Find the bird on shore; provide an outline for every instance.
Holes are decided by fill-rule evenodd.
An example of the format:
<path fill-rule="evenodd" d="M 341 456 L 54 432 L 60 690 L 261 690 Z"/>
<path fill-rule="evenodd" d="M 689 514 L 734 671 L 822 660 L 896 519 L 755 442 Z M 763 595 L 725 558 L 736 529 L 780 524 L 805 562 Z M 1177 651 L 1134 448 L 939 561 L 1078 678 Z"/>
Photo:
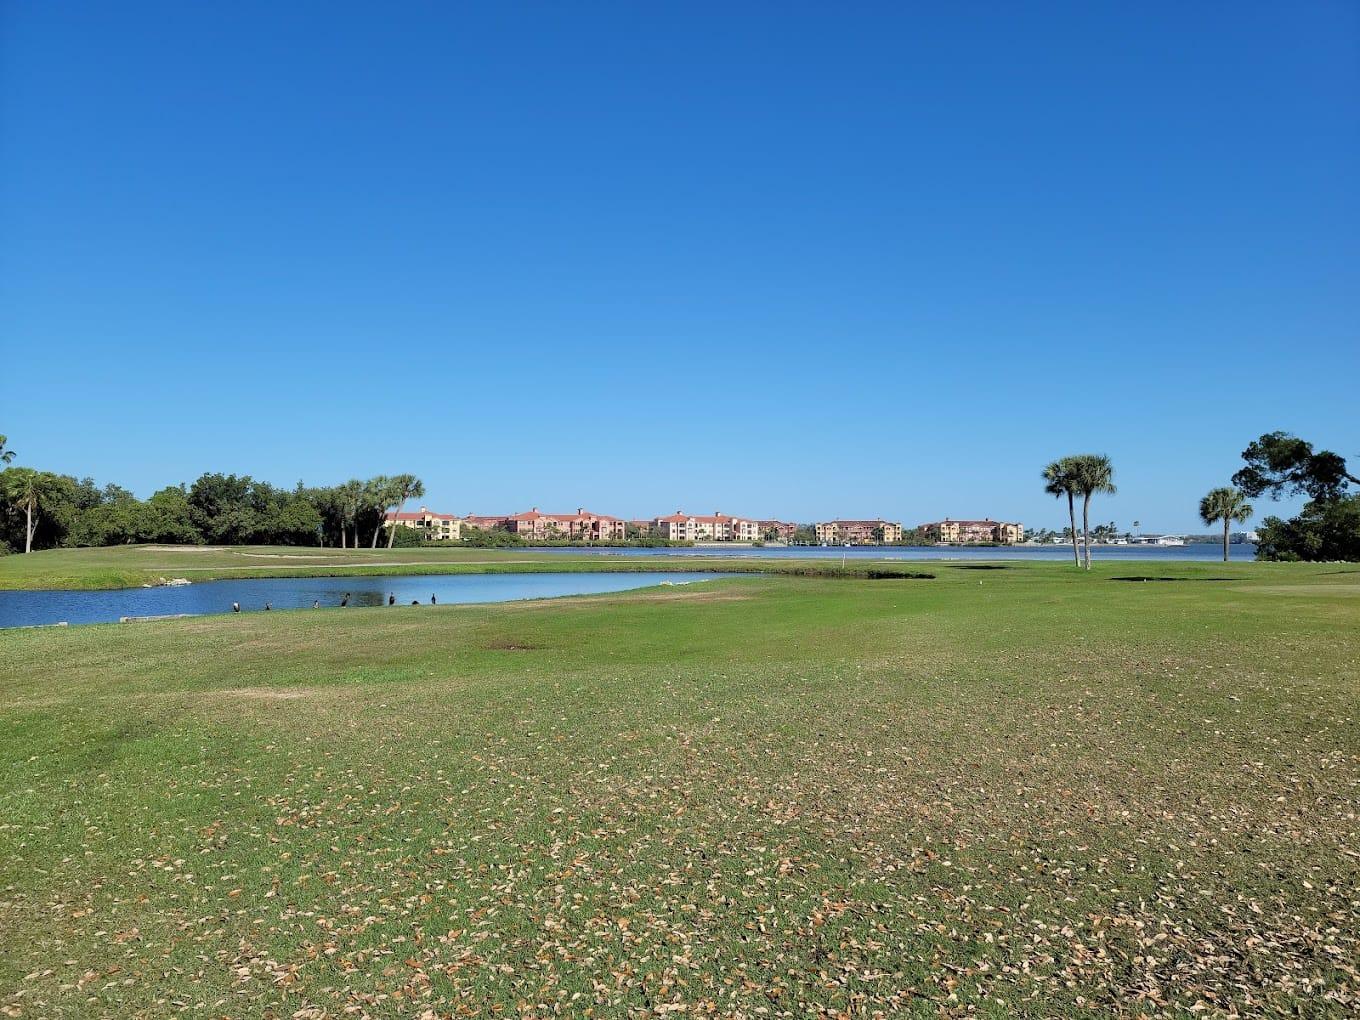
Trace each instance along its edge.
<path fill-rule="evenodd" d="M 388 605 L 391 606 L 395 604 L 395 594 L 390 592 L 388 601 Z"/>
<path fill-rule="evenodd" d="M 264 609 L 266 611 L 272 611 L 272 604 L 268 600 L 265 604 Z"/>
<path fill-rule="evenodd" d="M 232 602 L 232 609 L 233 613 L 241 613 L 239 602 Z"/>
<path fill-rule="evenodd" d="M 343 607 L 347 607 L 350 597 L 350 593 L 346 592 L 339 606 Z"/>
<path fill-rule="evenodd" d="M 432 593 L 431 600 L 431 605 L 435 605 L 437 604 L 437 600 L 436 596 Z"/>

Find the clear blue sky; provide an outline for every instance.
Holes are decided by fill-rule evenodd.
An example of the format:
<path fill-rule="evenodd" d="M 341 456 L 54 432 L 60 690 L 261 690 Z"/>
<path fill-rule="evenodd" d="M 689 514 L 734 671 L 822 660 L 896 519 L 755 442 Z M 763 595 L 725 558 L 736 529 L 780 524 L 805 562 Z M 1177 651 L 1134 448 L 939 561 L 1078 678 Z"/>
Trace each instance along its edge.
<path fill-rule="evenodd" d="M 1054 525 L 1063 515 L 1037 482 L 1042 464 L 1067 451 L 1111 454 L 1122 491 L 1096 514 L 1165 531 L 1194 528 L 1197 497 L 1229 477 L 1250 438 L 1283 427 L 1352 457 L 1360 452 L 1360 7 L 1352 3 L 834 5 L 772 4 L 57 4 L 13 1 L 0 8 L 0 422 L 23 463 L 124 483 L 141 495 L 210 470 L 245 472 L 287 485 L 411 469 L 426 480 L 429 506 L 457 513 L 586 507 L 633 517 L 684 509 L 794 518 L 883 515 L 906 522 L 981 515 Z"/>

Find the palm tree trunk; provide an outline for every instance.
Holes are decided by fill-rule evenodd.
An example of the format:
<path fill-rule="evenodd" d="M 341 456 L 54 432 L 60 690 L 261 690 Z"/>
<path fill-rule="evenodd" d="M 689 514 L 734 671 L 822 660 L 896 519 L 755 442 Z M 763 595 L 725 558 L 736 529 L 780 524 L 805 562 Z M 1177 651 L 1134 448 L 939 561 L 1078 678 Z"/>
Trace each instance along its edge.
<path fill-rule="evenodd" d="M 345 524 L 342 520 L 340 530 L 341 546 L 342 550 L 347 548 L 347 534 Z"/>
<path fill-rule="evenodd" d="M 379 536 L 383 527 L 385 514 L 384 517 L 380 517 L 379 523 L 375 527 L 372 539 L 371 548 L 376 550 Z"/>
<path fill-rule="evenodd" d="M 1074 495 L 1070 490 L 1067 494 L 1069 503 L 1070 534 L 1072 542 L 1074 557 L 1074 562 L 1080 569 L 1081 563 L 1080 554 L 1078 545 L 1075 518 Z"/>
<path fill-rule="evenodd" d="M 1230 518 L 1225 517 L 1224 521 L 1223 544 L 1223 560 L 1225 563 L 1229 561 L 1229 534 Z"/>
<path fill-rule="evenodd" d="M 395 523 L 388 533 L 387 548 L 392 549 L 395 535 Z M 398 505 L 397 512 L 399 513 L 404 510 L 405 498 L 403 498 Z"/>
<path fill-rule="evenodd" d="M 25 554 L 31 552 L 32 540 L 34 531 L 33 518 L 33 503 L 31 500 L 26 503 L 26 535 Z"/>
<path fill-rule="evenodd" d="M 1090 542 L 1089 527 L 1089 509 L 1090 493 L 1084 494 L 1083 511 L 1083 537 L 1085 561 L 1085 569 L 1089 571 L 1091 564 Z"/>

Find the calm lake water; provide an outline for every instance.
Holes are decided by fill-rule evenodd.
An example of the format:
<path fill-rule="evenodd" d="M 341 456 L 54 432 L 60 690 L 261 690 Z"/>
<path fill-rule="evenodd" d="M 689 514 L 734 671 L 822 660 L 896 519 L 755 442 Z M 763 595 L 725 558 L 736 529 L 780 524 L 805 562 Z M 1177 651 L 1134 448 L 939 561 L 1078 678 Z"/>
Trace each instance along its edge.
<path fill-rule="evenodd" d="M 1071 545 L 956 547 L 827 547 L 809 546 L 775 547 L 613 548 L 548 547 L 534 551 L 579 555 L 637 557 L 724 557 L 747 558 L 774 557 L 827 559 L 881 560 L 1071 560 Z M 1092 546 L 1092 560 L 1167 561 L 1222 561 L 1222 544 L 1194 544 L 1179 547 L 1135 546 Z M 1230 545 L 1230 560 L 1237 561 L 1254 561 L 1256 548 L 1254 544 Z"/>
<path fill-rule="evenodd" d="M 485 603 L 620 591 L 668 583 L 679 584 L 730 576 L 724 573 L 679 572 L 645 572 L 474 574 L 321 578 L 271 578 L 220 580 L 173 587 L 138 588 L 101 591 L 0 591 L 0 628 L 49 624 L 64 621 L 71 624 L 115 622 L 122 616 L 229 613 L 235 601 L 243 612 L 263 611 L 267 601 L 275 610 L 309 608 L 319 601 L 321 607 L 336 608 L 348 592 L 350 607 L 385 606 L 393 594 L 399 606 L 418 600 L 427 606 L 434 595 L 440 604 Z"/>

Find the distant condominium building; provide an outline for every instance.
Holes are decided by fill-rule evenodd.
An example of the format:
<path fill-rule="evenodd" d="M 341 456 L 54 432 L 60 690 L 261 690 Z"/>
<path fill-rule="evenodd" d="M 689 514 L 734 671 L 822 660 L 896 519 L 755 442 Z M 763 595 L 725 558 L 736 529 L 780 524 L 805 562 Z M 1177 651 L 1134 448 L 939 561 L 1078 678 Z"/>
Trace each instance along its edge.
<path fill-rule="evenodd" d="M 482 515 L 468 514 L 463 519 L 463 527 L 474 528 L 484 531 L 500 529 L 504 530 L 507 526 L 510 515 L 506 514 L 494 515 Z"/>
<path fill-rule="evenodd" d="M 787 542 L 792 542 L 798 527 L 796 523 L 786 522 L 775 520 L 762 520 L 757 522 L 760 535 L 763 539 Z"/>
<path fill-rule="evenodd" d="M 830 545 L 864 545 L 901 543 L 902 535 L 901 524 L 880 519 L 873 520 L 836 520 L 817 523 L 814 528 L 816 537 L 819 543 Z"/>
<path fill-rule="evenodd" d="M 619 518 L 590 512 L 581 507 L 573 514 L 556 514 L 540 512 L 536 507 L 527 512 L 513 515 L 506 519 L 505 528 L 527 540 L 538 541 L 558 539 L 593 541 L 620 540 L 626 538 L 626 522 Z"/>
<path fill-rule="evenodd" d="M 977 520 L 958 520 L 946 519 L 942 521 L 921 524 L 918 529 L 929 539 L 936 542 L 954 544 L 984 542 L 1011 544 L 1022 542 L 1024 537 L 1023 525 L 1018 523 L 997 522 L 989 519 Z"/>
<path fill-rule="evenodd" d="M 655 518 L 652 523 L 652 532 L 662 538 L 673 541 L 757 541 L 760 537 L 759 523 L 754 520 L 726 515 L 716 511 L 713 515 L 692 515 L 677 509 L 675 514 Z"/>
<path fill-rule="evenodd" d="M 460 540 L 463 522 L 456 516 L 435 513 L 422 506 L 418 512 L 389 512 L 385 514 L 385 524 L 420 530 L 426 540 Z"/>

